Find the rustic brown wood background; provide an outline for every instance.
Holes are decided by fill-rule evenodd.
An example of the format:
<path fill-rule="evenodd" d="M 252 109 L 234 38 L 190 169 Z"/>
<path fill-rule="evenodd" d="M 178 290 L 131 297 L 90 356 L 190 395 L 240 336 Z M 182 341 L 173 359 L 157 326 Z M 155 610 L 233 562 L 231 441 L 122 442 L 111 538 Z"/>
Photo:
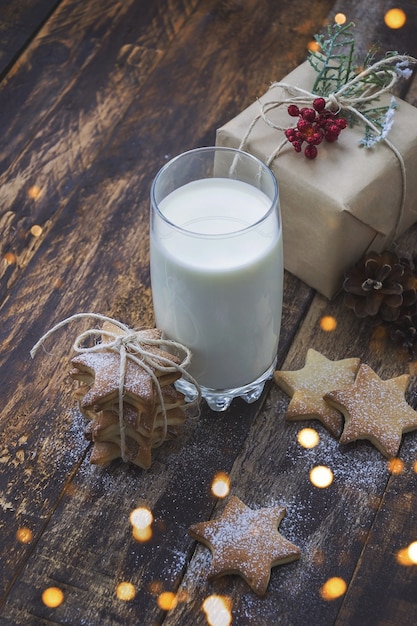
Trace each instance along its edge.
<path fill-rule="evenodd" d="M 234 624 L 251 626 L 357 624 L 411 625 L 417 623 L 416 566 L 400 566 L 395 554 L 417 538 L 417 433 L 406 435 L 401 449 L 404 471 L 392 475 L 378 451 L 364 441 L 342 448 L 317 424 L 322 443 L 312 450 L 302 450 L 295 441 L 300 425 L 286 423 L 283 418 L 288 400 L 272 383 L 254 406 L 237 401 L 226 414 L 214 414 L 204 407 L 198 421 L 190 421 L 183 437 L 156 450 L 149 472 L 117 462 L 106 468 L 92 467 L 68 372 L 71 342 L 85 324 L 63 330 L 32 362 L 28 352 L 38 338 L 55 323 L 74 313 L 93 311 L 116 317 L 133 326 L 153 325 L 148 259 L 148 199 L 151 180 L 164 161 L 186 149 L 215 143 L 215 130 L 305 59 L 308 41 L 341 11 L 356 24 L 358 52 L 363 52 L 378 40 L 382 50 L 396 50 L 417 56 L 417 7 L 415 1 L 308 0 L 15 0 L 0 2 L 0 366 L 1 401 L 0 484 L 0 624 L 143 625 L 207 625 L 201 602 L 213 592 L 232 598 Z M 267 596 L 259 600 L 237 576 L 206 583 L 211 554 L 187 535 L 188 526 L 218 513 L 224 504 L 209 493 L 213 475 L 220 470 L 230 473 L 232 491 L 253 508 L 282 502 L 288 509 L 280 531 L 302 549 L 302 560 L 273 570 Z M 331 303 L 287 273 L 279 364 L 286 369 L 300 368 L 310 346 L 335 359 L 356 356 L 373 366 L 382 378 L 417 372 L 415 363 L 385 336 L 357 320 L 338 298 Z M 143 545 L 132 539 L 128 517 L 132 508 L 144 503 L 152 509 L 155 518 L 153 538 Z M 345 595 L 329 603 L 320 598 L 319 589 L 329 577 L 338 575 L 349 584 Z M 316 464 L 330 465 L 336 478 L 329 489 L 315 489 L 308 480 L 308 471 Z M 399 31 L 387 29 L 382 18 L 387 9 L 401 5 L 409 19 Z M 65 600 L 57 609 L 44 606 L 40 594 L 50 585 L 62 588 Z M 157 606 L 159 592 L 182 590 L 177 607 L 168 613 Z M 130 603 L 116 599 L 115 588 L 119 581 L 133 582 L 137 594 Z M 400 96 L 417 105 L 417 79 L 402 88 Z M 323 315 L 335 316 L 338 326 L 332 334 L 321 331 L 319 323 Z M 416 249 L 417 229 L 410 230 L 399 243 L 404 250 Z M 15 532 L 26 526 L 34 535 L 29 543 L 18 543 Z M 33 225 L 41 226 L 41 235 L 31 232 Z M 412 387 L 409 402 L 417 405 Z"/>

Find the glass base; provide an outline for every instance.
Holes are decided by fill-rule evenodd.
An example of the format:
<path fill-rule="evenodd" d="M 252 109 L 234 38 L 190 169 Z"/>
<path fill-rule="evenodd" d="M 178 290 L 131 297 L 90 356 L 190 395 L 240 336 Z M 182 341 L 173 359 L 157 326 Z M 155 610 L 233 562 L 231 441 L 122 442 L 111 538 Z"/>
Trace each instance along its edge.
<path fill-rule="evenodd" d="M 272 365 L 266 372 L 253 382 L 242 387 L 232 389 L 216 390 L 202 386 L 200 387 L 202 395 L 211 410 L 219 412 L 227 410 L 234 398 L 241 398 L 248 403 L 252 403 L 259 399 L 263 391 L 265 383 L 268 379 L 272 378 L 276 365 L 276 358 Z M 195 401 L 198 395 L 197 391 L 194 385 L 183 379 L 179 379 L 175 384 L 176 389 L 185 395 L 186 402 L 191 402 Z"/>

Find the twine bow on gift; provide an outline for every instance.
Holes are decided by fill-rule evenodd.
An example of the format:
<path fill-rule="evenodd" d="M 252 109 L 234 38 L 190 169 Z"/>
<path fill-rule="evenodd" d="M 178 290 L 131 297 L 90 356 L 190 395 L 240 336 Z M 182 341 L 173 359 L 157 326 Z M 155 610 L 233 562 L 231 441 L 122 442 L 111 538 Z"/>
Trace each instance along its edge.
<path fill-rule="evenodd" d="M 408 66 L 417 63 L 417 59 L 407 55 L 395 54 L 384 58 L 361 71 L 336 90 L 326 95 L 313 92 L 285 82 L 273 82 L 267 91 L 280 87 L 289 95 L 284 97 L 260 103 L 260 112 L 253 119 L 239 145 L 239 149 L 244 150 L 253 129 L 257 122 L 261 119 L 272 128 L 279 131 L 285 131 L 288 127 L 281 127 L 267 116 L 273 110 L 286 105 L 310 106 L 316 98 L 324 98 L 326 102 L 326 108 L 336 114 L 340 112 L 349 113 L 354 121 L 362 123 L 374 133 L 372 137 L 364 137 L 360 144 L 366 148 L 370 148 L 382 140 L 395 155 L 399 163 L 402 182 L 401 203 L 390 237 L 390 242 L 395 238 L 404 213 L 406 193 L 406 169 L 403 157 L 398 149 L 387 137 L 394 121 L 394 112 L 397 105 L 393 96 L 386 112 L 383 126 L 381 130 L 361 109 L 368 104 L 377 100 L 384 94 L 390 92 L 401 77 L 409 78 L 412 73 Z M 282 141 L 266 160 L 266 165 L 270 166 L 280 153 L 283 147 L 289 143 L 285 136 Z M 375 83 L 368 80 L 371 75 L 380 78 L 380 86 L 375 88 Z"/>
<path fill-rule="evenodd" d="M 147 373 L 153 381 L 160 403 L 163 419 L 163 433 L 159 444 L 163 443 L 167 434 L 167 415 L 161 387 L 155 372 L 166 374 L 177 372 L 197 389 L 197 397 L 193 402 L 187 403 L 189 407 L 196 406 L 200 399 L 200 389 L 198 384 L 192 376 L 186 370 L 191 361 L 191 352 L 186 346 L 171 340 L 150 338 L 145 330 L 133 330 L 117 320 L 100 314 L 90 313 L 80 313 L 69 317 L 58 323 L 43 335 L 33 347 L 30 353 L 32 359 L 48 337 L 64 326 L 75 320 L 86 318 L 92 318 L 98 321 L 110 323 L 122 332 L 94 328 L 86 330 L 77 336 L 73 345 L 73 350 L 78 353 L 111 351 L 120 354 L 118 397 L 118 409 L 122 459 L 126 462 L 126 443 L 125 424 L 123 416 L 123 404 L 125 380 L 128 360 L 132 361 Z M 149 351 L 150 347 L 173 349 L 177 354 L 182 353 L 183 357 L 180 363 L 160 354 L 156 355 Z M 93 339 L 94 345 L 86 347 L 85 343 L 90 343 Z M 105 337 L 107 341 L 100 341 Z M 96 343 L 97 338 L 100 342 Z"/>

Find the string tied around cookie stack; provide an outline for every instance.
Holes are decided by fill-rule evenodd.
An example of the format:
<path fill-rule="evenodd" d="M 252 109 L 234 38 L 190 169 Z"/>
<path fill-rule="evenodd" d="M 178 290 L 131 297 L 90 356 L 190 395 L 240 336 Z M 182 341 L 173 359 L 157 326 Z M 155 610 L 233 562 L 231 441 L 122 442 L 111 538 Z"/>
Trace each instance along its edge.
<path fill-rule="evenodd" d="M 379 142 L 383 142 L 395 155 L 400 168 L 401 178 L 401 199 L 396 218 L 388 239 L 390 243 L 398 236 L 398 230 L 404 214 L 406 197 L 406 169 L 403 157 L 398 149 L 388 138 L 388 134 L 394 122 L 394 112 L 397 105 L 393 96 L 386 113 L 382 130 L 360 110 L 367 104 L 380 99 L 382 95 L 391 91 L 401 77 L 409 78 L 412 72 L 408 66 L 417 64 L 417 59 L 407 55 L 393 54 L 374 63 L 354 76 L 340 87 L 332 92 L 325 95 L 316 93 L 285 82 L 275 82 L 270 85 L 268 92 L 278 87 L 284 90 L 285 96 L 270 101 L 260 102 L 260 111 L 253 119 L 242 139 L 239 146 L 239 150 L 245 150 L 248 141 L 254 127 L 260 119 L 273 129 L 284 132 L 288 129 L 276 123 L 268 116 L 271 111 L 280 107 L 293 104 L 300 106 L 310 106 L 316 98 L 324 98 L 326 102 L 326 108 L 337 114 L 342 111 L 350 114 L 355 121 L 364 124 L 367 129 L 372 131 L 373 135 L 364 137 L 359 144 L 369 149 Z M 288 144 L 288 140 L 285 136 L 265 161 L 266 165 L 270 166 L 279 155 L 284 146 Z M 371 74 L 380 78 L 380 87 L 375 88 L 375 83 L 369 80 Z"/>
<path fill-rule="evenodd" d="M 93 328 L 85 330 L 76 337 L 72 347 L 76 353 L 85 353 L 111 351 L 120 354 L 118 397 L 118 409 L 122 459 L 126 462 L 126 438 L 123 403 L 125 380 L 127 369 L 127 364 L 129 360 L 136 364 L 148 374 L 152 380 L 157 393 L 161 408 L 163 420 L 163 433 L 158 445 L 163 443 L 167 434 L 167 415 L 161 387 L 155 372 L 165 374 L 177 372 L 196 388 L 197 396 L 193 401 L 188 403 L 188 407 L 198 406 L 201 396 L 200 388 L 196 380 L 186 371 L 191 361 L 192 354 L 188 347 L 175 341 L 161 338 L 155 339 L 149 337 L 145 329 L 139 330 L 133 330 L 119 321 L 103 315 L 94 313 L 77 313 L 63 320 L 46 332 L 36 343 L 30 351 L 30 356 L 34 358 L 38 350 L 50 336 L 63 327 L 74 321 L 86 318 L 91 318 L 103 323 L 108 323 L 119 329 L 122 333 L 104 329 Z M 183 356 L 180 363 L 161 354 L 156 355 L 148 349 L 152 347 L 170 349 Z M 85 345 L 92 342 L 94 345 Z"/>

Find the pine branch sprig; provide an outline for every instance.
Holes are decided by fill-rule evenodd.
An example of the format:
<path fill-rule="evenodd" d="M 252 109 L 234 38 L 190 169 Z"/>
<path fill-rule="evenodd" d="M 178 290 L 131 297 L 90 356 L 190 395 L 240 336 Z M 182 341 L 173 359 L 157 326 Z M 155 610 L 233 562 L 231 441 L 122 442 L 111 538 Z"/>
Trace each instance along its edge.
<path fill-rule="evenodd" d="M 313 88 L 313 93 L 325 98 L 337 93 L 342 93 L 345 101 L 354 101 L 356 110 L 360 113 L 360 118 L 341 108 L 351 127 L 362 119 L 365 124 L 365 135 L 359 144 L 370 147 L 385 137 L 393 124 L 393 114 L 396 107 L 394 99 L 386 106 L 376 106 L 382 90 L 386 90 L 393 82 L 393 74 L 406 75 L 406 68 L 389 65 L 389 58 L 398 56 L 398 52 L 388 52 L 385 56 L 386 64 L 375 63 L 376 47 L 368 51 L 363 62 L 359 64 L 355 51 L 355 41 L 353 33 L 354 23 L 343 25 L 335 24 L 328 26 L 327 35 L 316 35 L 315 39 L 320 49 L 309 52 L 308 60 L 317 74 Z"/>

